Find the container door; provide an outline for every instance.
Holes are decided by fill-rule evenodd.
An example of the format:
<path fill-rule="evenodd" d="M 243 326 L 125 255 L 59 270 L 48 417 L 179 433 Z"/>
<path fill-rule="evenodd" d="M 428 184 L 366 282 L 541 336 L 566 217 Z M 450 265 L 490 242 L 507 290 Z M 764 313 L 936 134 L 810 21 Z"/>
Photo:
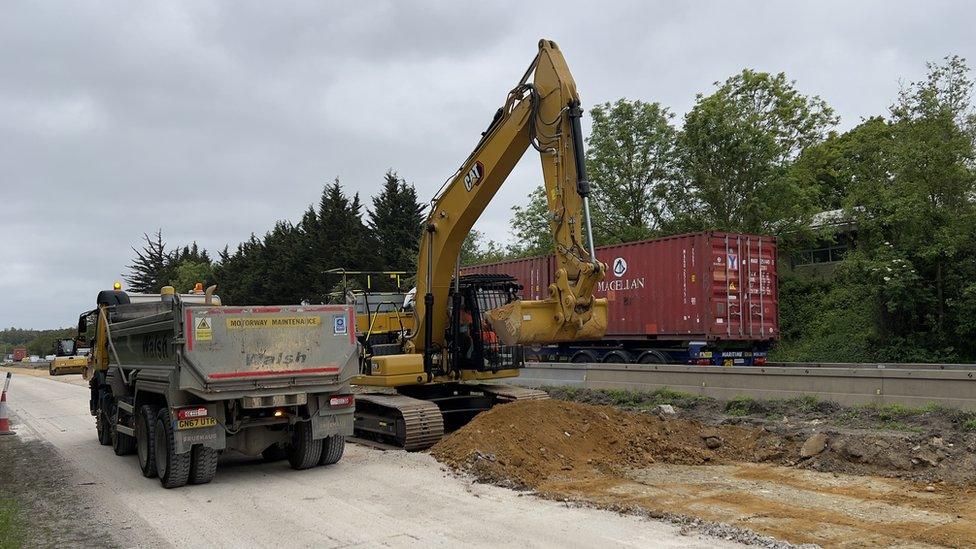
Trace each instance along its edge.
<path fill-rule="evenodd" d="M 761 340 L 768 340 L 778 337 L 778 325 L 777 284 L 775 263 L 776 259 L 776 249 L 775 239 L 768 237 L 750 237 L 749 250 L 748 279 L 748 320 L 749 324 L 748 333 L 750 339 Z"/>

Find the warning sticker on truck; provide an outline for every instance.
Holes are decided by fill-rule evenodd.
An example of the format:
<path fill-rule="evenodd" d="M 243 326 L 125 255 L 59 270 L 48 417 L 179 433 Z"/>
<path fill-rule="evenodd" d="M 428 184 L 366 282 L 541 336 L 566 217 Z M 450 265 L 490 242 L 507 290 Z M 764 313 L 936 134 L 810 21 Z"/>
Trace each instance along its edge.
<path fill-rule="evenodd" d="M 320 325 L 320 318 L 317 316 L 302 316 L 298 317 L 264 317 L 246 318 L 242 317 L 232 318 L 226 318 L 227 329 L 269 328 L 286 327 L 307 327 Z"/>
<path fill-rule="evenodd" d="M 201 341 L 208 341 L 212 340 L 213 334 L 211 321 L 209 317 L 202 317 L 196 321 L 194 328 L 194 339 Z"/>

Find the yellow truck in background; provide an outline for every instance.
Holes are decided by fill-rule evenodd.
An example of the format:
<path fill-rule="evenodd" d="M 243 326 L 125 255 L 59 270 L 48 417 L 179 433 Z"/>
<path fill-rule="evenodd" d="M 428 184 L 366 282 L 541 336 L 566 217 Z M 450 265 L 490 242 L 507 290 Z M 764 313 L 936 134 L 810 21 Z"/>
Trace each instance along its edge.
<path fill-rule="evenodd" d="M 61 339 L 54 342 L 54 357 L 49 364 L 49 375 L 53 376 L 69 374 L 82 374 L 87 366 L 89 357 L 89 349 L 79 345 L 79 340 L 77 337 L 73 339 Z"/>

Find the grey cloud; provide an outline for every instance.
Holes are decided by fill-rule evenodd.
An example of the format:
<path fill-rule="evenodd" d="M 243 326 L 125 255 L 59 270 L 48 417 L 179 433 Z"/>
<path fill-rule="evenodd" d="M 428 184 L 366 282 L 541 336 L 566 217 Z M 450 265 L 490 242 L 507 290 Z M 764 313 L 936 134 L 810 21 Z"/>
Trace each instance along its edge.
<path fill-rule="evenodd" d="M 496 108 L 530 61 L 539 37 L 554 38 L 564 49 L 587 105 L 625 97 L 661 101 L 682 114 L 693 104 L 695 94 L 745 67 L 787 72 L 805 92 L 820 94 L 839 111 L 847 128 L 861 117 L 882 113 L 898 91 L 898 78 L 919 78 L 926 62 L 952 52 L 970 56 L 972 7 L 962 2 L 827 2 L 796 4 L 777 2 L 388 2 L 6 2 L 0 9 L 0 276 L 0 324 L 33 327 L 67 325 L 92 304 L 95 293 L 120 277 L 143 233 L 161 227 L 172 246 L 195 240 L 213 252 L 270 229 L 276 219 L 297 219 L 308 204 L 317 201 L 322 185 L 338 175 L 348 190 L 369 199 L 390 167 L 417 185 L 421 196 L 430 196 L 467 155 Z M 491 238 L 506 241 L 509 212 L 539 181 L 538 158 L 527 154 L 477 226 Z"/>

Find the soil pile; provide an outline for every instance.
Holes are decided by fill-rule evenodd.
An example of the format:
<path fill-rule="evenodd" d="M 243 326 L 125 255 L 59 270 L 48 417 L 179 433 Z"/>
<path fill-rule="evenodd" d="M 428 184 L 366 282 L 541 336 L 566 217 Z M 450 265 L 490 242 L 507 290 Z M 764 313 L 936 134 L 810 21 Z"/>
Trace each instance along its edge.
<path fill-rule="evenodd" d="M 539 488 L 543 483 L 649 466 L 657 462 L 687 465 L 698 465 L 739 461 L 777 461 L 796 451 L 787 441 L 762 429 L 727 426 L 710 427 L 693 420 L 677 419 L 662 419 L 655 415 L 630 413 L 606 406 L 596 406 L 551 400 L 512 403 L 496 407 L 478 416 L 470 423 L 434 446 L 431 452 L 438 460 L 473 474 L 484 481 L 525 488 Z"/>
<path fill-rule="evenodd" d="M 430 451 L 436 459 L 488 483 L 531 490 L 543 497 L 675 520 L 689 517 L 773 536 L 795 543 L 815 543 L 825 547 L 906 546 L 976 546 L 976 449 L 969 435 L 956 432 L 897 433 L 844 430 L 817 422 L 772 421 L 764 424 L 749 424 L 744 417 L 724 418 L 739 424 L 707 423 L 675 413 L 632 412 L 608 406 L 551 400 L 520 402 L 495 407 L 437 444 Z"/>

